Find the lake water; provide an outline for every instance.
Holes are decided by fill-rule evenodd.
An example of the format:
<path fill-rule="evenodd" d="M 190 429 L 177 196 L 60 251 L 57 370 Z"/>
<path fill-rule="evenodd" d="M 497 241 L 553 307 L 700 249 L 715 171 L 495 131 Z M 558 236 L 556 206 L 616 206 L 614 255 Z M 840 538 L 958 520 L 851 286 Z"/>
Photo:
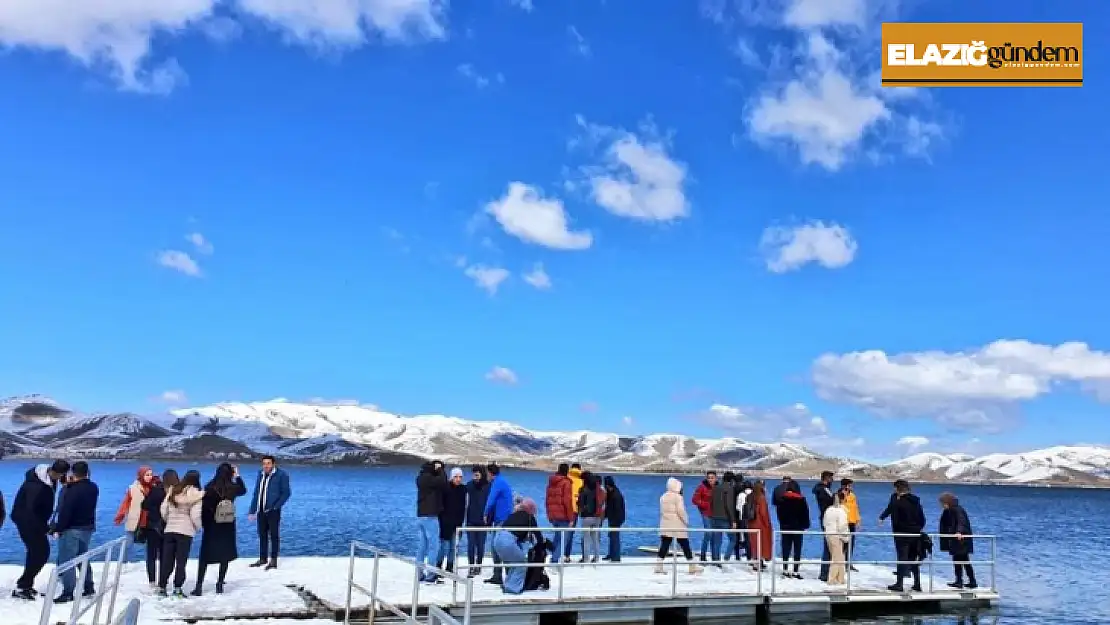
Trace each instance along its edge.
<path fill-rule="evenodd" d="M 976 533 L 997 535 L 998 585 L 1003 598 L 999 610 L 990 613 L 851 621 L 857 625 L 899 622 L 938 625 L 1065 623 L 1080 625 L 1110 622 L 1110 591 L 1107 587 L 1106 558 L 1110 553 L 1110 491 L 957 485 L 952 488 L 970 514 Z M 414 553 L 415 474 L 413 468 L 353 468 L 289 466 L 294 497 L 283 511 L 283 555 L 345 555 L 354 537 L 402 553 Z M 122 532 L 112 524 L 113 516 L 140 463 L 106 462 L 92 464 L 93 479 L 102 489 L 96 543 L 116 537 Z M 628 526 L 654 527 L 658 522 L 658 498 L 662 494 L 666 476 L 625 475 L 616 477 L 628 504 Z M 865 530 L 880 531 L 875 521 L 889 498 L 890 485 L 856 483 Z M 533 472 L 505 471 L 515 491 L 534 498 L 542 511 L 547 475 Z M 9 505 L 31 462 L 0 461 L 0 486 Z M 10 522 L 0 532 L 0 563 L 22 562 L 22 546 Z M 860 559 L 893 559 L 890 539 L 877 537 L 859 542 L 855 556 Z M 931 531 L 935 531 L 940 509 L 936 499 L 944 487 L 923 484 L 915 489 L 925 505 Z M 244 559 L 258 553 L 254 529 L 242 519 L 240 527 L 240 552 Z M 625 535 L 625 549 L 657 544 L 657 535 Z M 208 479 L 215 465 L 182 463 L 171 466 L 180 472 L 195 467 Z M 820 542 L 807 536 L 805 557 L 820 558 Z M 977 558 L 989 559 L 989 540 L 976 541 Z M 985 564 L 976 570 L 982 586 L 988 586 L 991 572 Z M 687 498 L 699 480 L 690 478 L 685 479 Z M 251 487 L 256 469 L 245 466 L 243 470 Z M 951 572 L 943 558 L 938 558 L 938 571 Z"/>

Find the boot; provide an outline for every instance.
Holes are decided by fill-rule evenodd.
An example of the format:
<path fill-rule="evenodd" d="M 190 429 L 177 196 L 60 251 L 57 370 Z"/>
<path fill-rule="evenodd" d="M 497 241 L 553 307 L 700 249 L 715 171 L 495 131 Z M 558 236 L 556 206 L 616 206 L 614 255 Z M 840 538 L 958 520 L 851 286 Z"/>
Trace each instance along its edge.
<path fill-rule="evenodd" d="M 662 559 L 658 559 L 654 569 L 654 574 L 666 574 L 666 571 L 664 567 L 664 562 Z"/>
<path fill-rule="evenodd" d="M 970 589 L 974 589 L 978 588 L 978 586 L 975 575 L 974 570 L 970 565 L 965 565 L 966 571 L 967 571 L 968 581 L 966 588 Z"/>
<path fill-rule="evenodd" d="M 703 571 L 702 567 L 692 562 L 688 566 L 688 575 L 698 575 Z"/>
<path fill-rule="evenodd" d="M 912 570 L 913 581 L 913 585 L 911 589 L 916 592 L 921 592 L 922 590 L 920 576 L 920 570 L 919 566 L 914 566 Z"/>

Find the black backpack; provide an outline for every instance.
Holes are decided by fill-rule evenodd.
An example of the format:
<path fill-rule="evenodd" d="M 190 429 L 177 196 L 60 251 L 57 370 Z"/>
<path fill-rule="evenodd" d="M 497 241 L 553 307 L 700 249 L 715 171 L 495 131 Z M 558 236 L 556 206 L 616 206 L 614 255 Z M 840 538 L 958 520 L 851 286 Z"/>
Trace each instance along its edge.
<path fill-rule="evenodd" d="M 756 511 L 753 494 L 752 493 L 748 493 L 745 499 L 741 514 L 741 520 L 748 522 L 753 521 L 756 516 Z"/>
<path fill-rule="evenodd" d="M 583 487 L 580 493 L 579 517 L 591 518 L 597 516 L 597 492 L 592 488 Z"/>

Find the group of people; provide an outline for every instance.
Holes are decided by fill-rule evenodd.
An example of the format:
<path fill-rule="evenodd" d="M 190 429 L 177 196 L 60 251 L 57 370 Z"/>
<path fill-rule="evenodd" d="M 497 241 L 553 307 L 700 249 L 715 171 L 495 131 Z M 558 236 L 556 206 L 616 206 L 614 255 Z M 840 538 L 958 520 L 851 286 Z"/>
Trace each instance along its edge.
<path fill-rule="evenodd" d="M 496 464 L 472 467 L 472 479 L 464 485 L 462 469 L 447 471 L 441 461 L 424 463 L 416 480 L 420 541 L 416 560 L 424 569 L 420 579 L 431 584 L 441 581 L 432 569 L 454 571 L 457 530 L 463 528 L 467 538 L 468 577 L 477 575 L 483 563 L 487 534 L 493 534 L 490 551 L 495 565 L 487 583 L 500 584 L 504 592 L 515 594 L 544 586 L 547 580 L 542 568 L 518 566 L 530 562 L 570 562 L 575 527 L 581 531 L 581 563 L 621 560 L 621 527 L 626 521 L 625 499 L 612 476 L 602 478 L 576 465 L 563 464 L 549 477 L 545 495 L 546 518 L 555 534 L 546 540 L 538 530 L 537 505 L 533 499 L 516 495 Z M 778 522 L 783 577 L 801 579 L 801 555 L 805 537 L 811 526 L 811 508 L 797 481 L 785 476 L 768 497 L 764 480 L 749 481 L 739 474 L 708 472 L 690 500 L 701 517 L 701 562 L 695 560 L 689 537 L 691 525 L 680 480 L 671 477 L 659 502 L 660 541 L 655 572 L 665 574 L 664 560 L 675 542 L 688 562 L 690 575 L 701 573 L 705 564 L 722 568 L 727 561 L 745 559 L 754 571 L 766 570 L 774 555 L 772 506 Z M 844 478 L 834 487 L 834 474 L 826 470 L 811 491 L 817 508 L 817 522 L 823 534 L 823 552 L 818 579 L 831 585 L 845 585 L 852 554 L 861 517 L 852 479 Z M 891 520 L 897 557 L 897 581 L 888 588 L 903 593 L 905 579 L 912 578 L 911 590 L 920 591 L 920 563 L 932 550 L 922 504 L 905 480 L 897 480 L 887 508 L 879 515 L 879 523 Z M 970 519 L 953 494 L 941 495 L 940 549 L 952 555 L 956 577 L 949 587 L 974 588 L 978 586 L 969 556 L 974 549 Z M 607 520 L 610 529 L 607 555 L 601 557 L 601 529 Z"/>
<path fill-rule="evenodd" d="M 195 539 L 200 534 L 199 556 L 193 596 L 201 596 L 208 566 L 219 566 L 215 591 L 223 593 L 229 564 L 238 558 L 236 500 L 248 491 L 235 465 L 220 463 L 211 479 L 202 487 L 200 472 L 190 469 L 181 477 L 175 469 L 166 469 L 159 477 L 149 466 L 140 467 L 135 481 L 127 488 L 114 522 L 125 527 L 134 544 L 144 544 L 147 580 L 158 595 L 166 596 L 168 583 L 173 575 L 172 596 L 185 598 L 186 564 Z M 35 601 L 39 593 L 34 589 L 35 579 L 49 560 L 51 536 L 57 540 L 57 563 L 61 565 L 88 552 L 95 529 L 100 488 L 90 479 L 90 466 L 84 461 L 55 460 L 52 464 L 40 464 L 28 471 L 12 505 L 11 518 L 26 549 L 26 561 L 12 597 Z M 251 567 L 276 568 L 280 541 L 281 510 L 291 495 L 288 474 L 277 467 L 274 457 L 264 456 L 247 517 L 258 525 L 260 558 Z M 55 604 L 74 601 L 78 571 L 72 568 L 62 574 L 62 591 L 54 600 Z M 95 595 L 93 575 L 84 573 L 83 596 Z"/>

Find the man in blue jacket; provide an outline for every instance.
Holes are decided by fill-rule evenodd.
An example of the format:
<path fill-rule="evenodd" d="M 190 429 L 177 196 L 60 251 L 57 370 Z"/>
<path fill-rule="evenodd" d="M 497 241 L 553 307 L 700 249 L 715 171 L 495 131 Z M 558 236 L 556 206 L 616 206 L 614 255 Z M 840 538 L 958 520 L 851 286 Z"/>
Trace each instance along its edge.
<path fill-rule="evenodd" d="M 266 571 L 277 568 L 280 546 L 280 526 L 282 509 L 291 496 L 289 476 L 285 471 L 277 467 L 274 456 L 267 455 L 262 457 L 262 468 L 256 481 L 249 511 L 249 520 L 257 522 L 259 541 L 259 559 L 251 567 L 265 567 Z"/>
<path fill-rule="evenodd" d="M 487 527 L 500 527 L 513 511 L 513 496 L 512 489 L 506 478 L 501 475 L 500 467 L 496 463 L 491 463 L 486 467 L 492 481 L 484 513 Z M 492 577 L 484 582 L 499 585 L 503 583 L 503 574 L 502 567 L 494 566 Z M 494 549 L 491 554 L 495 564 L 500 564 L 501 560 Z"/>
<path fill-rule="evenodd" d="M 72 464 L 70 481 L 63 487 L 57 511 L 54 535 L 58 541 L 57 564 L 62 564 L 87 553 L 95 527 L 95 521 L 99 492 L 98 486 L 89 479 L 89 465 L 83 461 L 78 461 Z M 62 593 L 55 599 L 55 603 L 68 603 L 74 600 L 77 570 L 71 568 L 62 574 Z M 82 573 L 84 580 L 83 594 L 87 597 L 95 594 L 92 571 L 87 574 Z"/>

